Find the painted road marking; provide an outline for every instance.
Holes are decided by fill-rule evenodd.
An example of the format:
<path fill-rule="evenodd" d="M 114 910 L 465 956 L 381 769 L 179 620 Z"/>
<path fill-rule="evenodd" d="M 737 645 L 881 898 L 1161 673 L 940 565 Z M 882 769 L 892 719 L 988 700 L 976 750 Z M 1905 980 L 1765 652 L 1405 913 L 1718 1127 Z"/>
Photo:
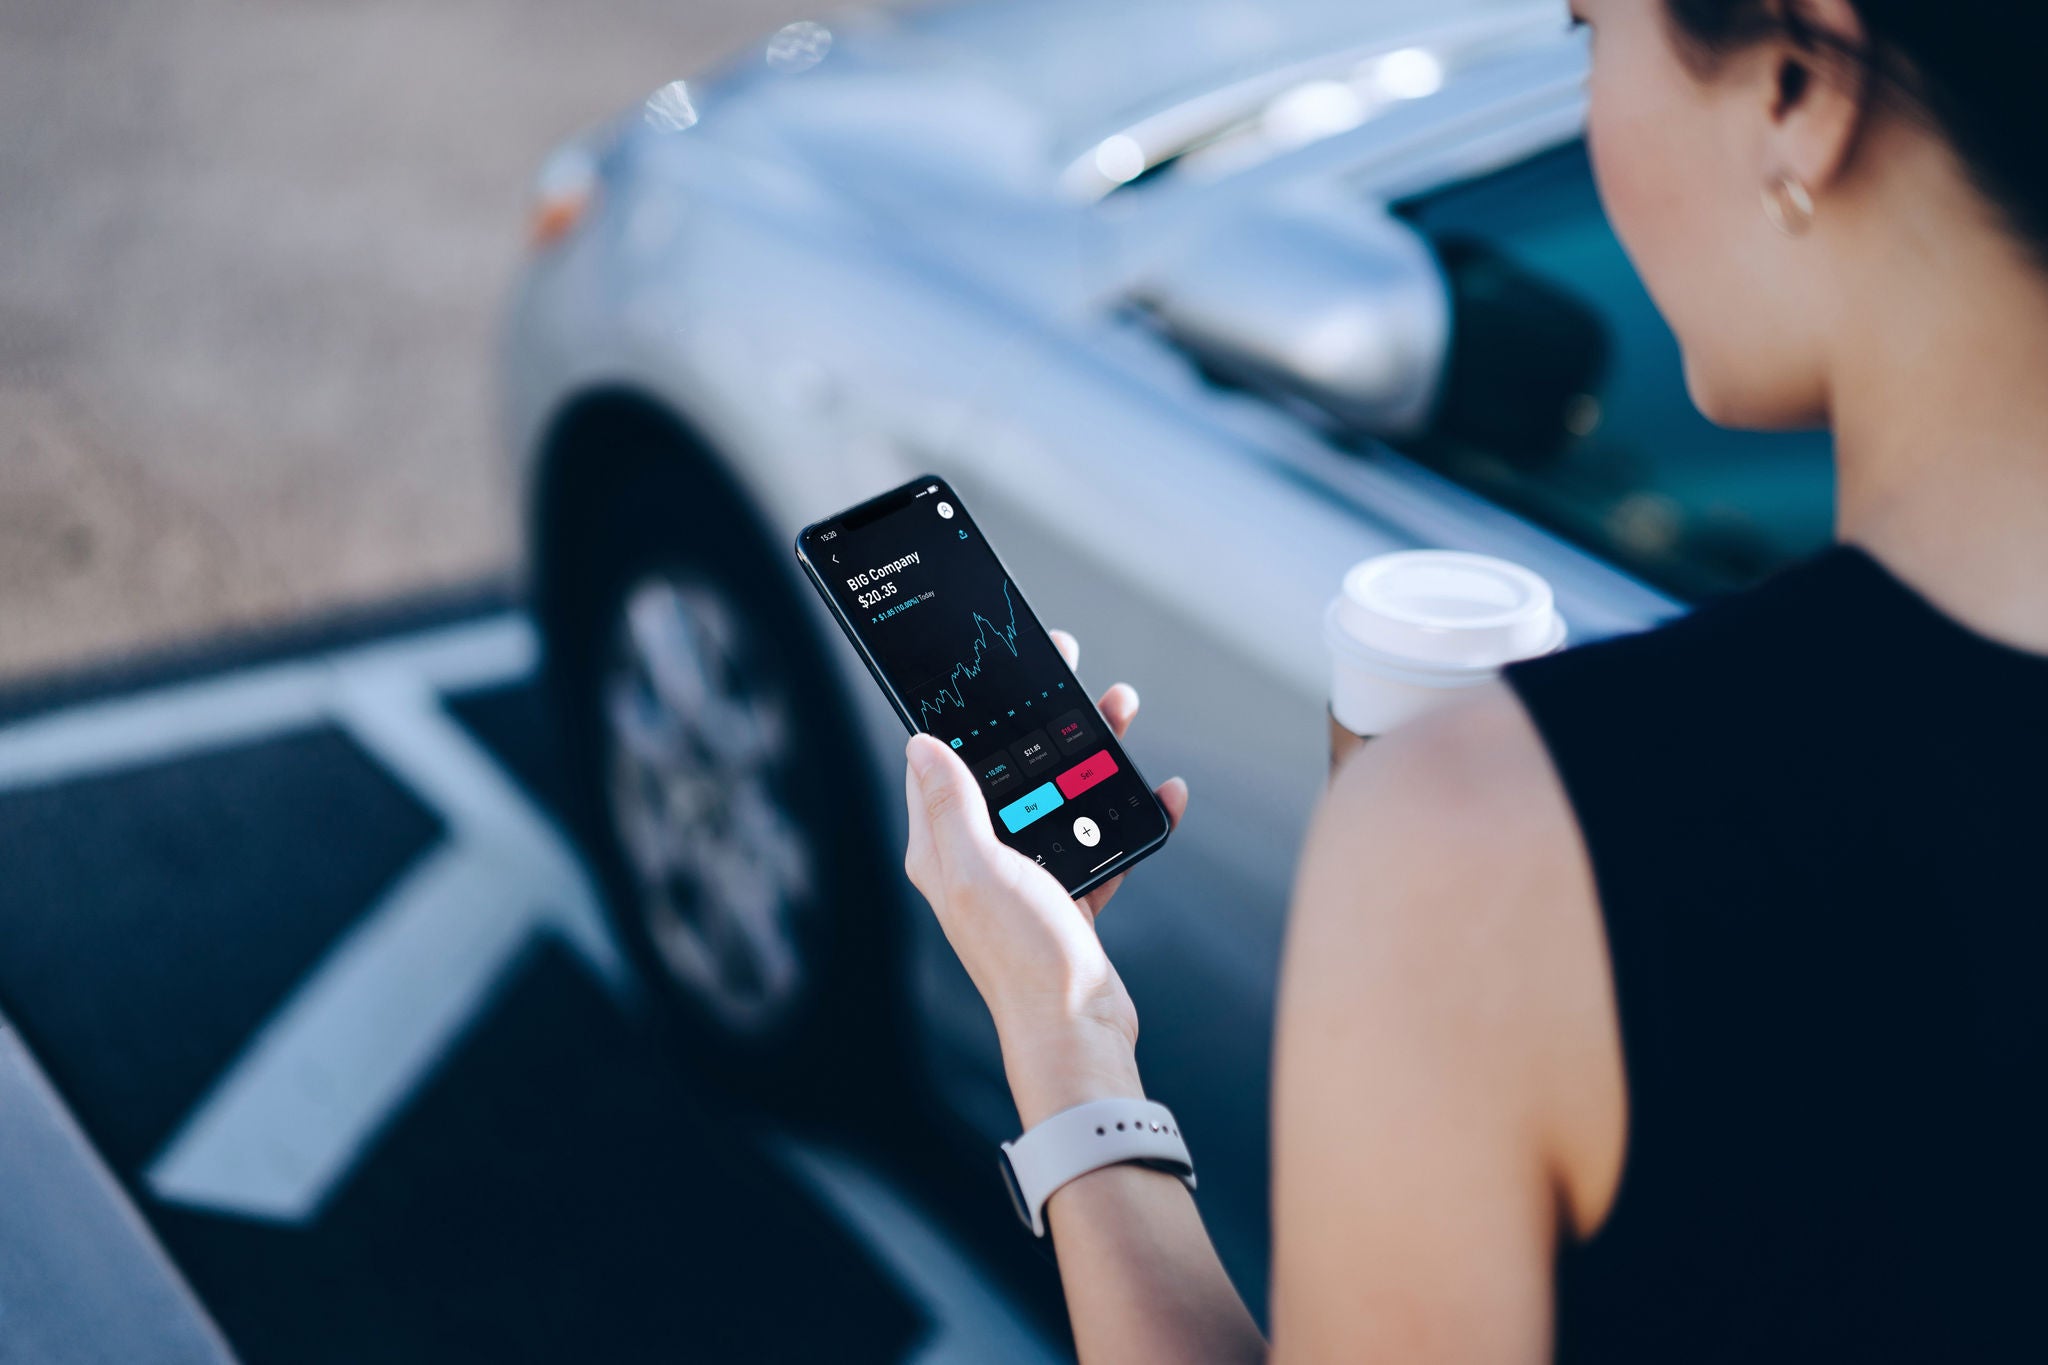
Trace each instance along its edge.
<path fill-rule="evenodd" d="M 449 836 L 414 862 L 325 956 L 280 1010 L 262 1026 L 149 1165 L 143 1178 L 157 1197 L 174 1204 L 286 1225 L 309 1223 L 482 1012 L 506 972 L 536 935 L 559 935 L 616 996 L 629 994 L 629 974 L 586 874 L 548 818 L 442 706 L 442 693 L 524 681 L 536 668 L 539 643 L 527 618 L 510 613 L 476 623 L 66 709 L 0 730 L 0 790 L 17 790 L 132 768 L 329 724 L 337 726 L 443 820 Z"/>
<path fill-rule="evenodd" d="M 32 787 L 122 770 L 310 728 L 329 721 L 341 669 L 350 664 L 374 670 L 378 664 L 397 666 L 444 694 L 520 680 L 537 668 L 539 641 L 528 619 L 515 612 L 480 621 L 326 656 L 275 664 L 118 698 L 72 706 L 0 729 L 0 791 Z"/>
<path fill-rule="evenodd" d="M 174 1204 L 278 1224 L 309 1225 L 471 1026 L 533 936 L 559 935 L 622 1002 L 634 995 L 627 970 L 583 867 L 553 822 L 444 708 L 445 694 L 530 680 L 538 662 L 538 640 L 527 617 L 509 612 L 488 620 L 65 709 L 0 728 L 0 793 L 111 773 L 328 725 L 338 727 L 444 821 L 449 836 L 407 867 L 249 1042 L 152 1161 L 144 1176 L 155 1197 Z M 867 1245 L 936 1325 L 913 1358 L 920 1365 L 1039 1365 L 1065 1358 L 879 1174 L 836 1150 L 783 1138 L 772 1141 L 771 1154 Z"/>

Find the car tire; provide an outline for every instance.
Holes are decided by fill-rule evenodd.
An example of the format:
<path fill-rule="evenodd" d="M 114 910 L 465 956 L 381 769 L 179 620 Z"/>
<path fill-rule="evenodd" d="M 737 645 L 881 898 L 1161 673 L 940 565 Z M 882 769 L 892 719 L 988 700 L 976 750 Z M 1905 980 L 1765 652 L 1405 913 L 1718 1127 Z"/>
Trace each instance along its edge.
<path fill-rule="evenodd" d="M 581 474 L 559 507 L 541 595 L 550 684 L 571 819 L 600 881 L 618 932 L 690 1064 L 787 1116 L 840 1114 L 853 1091 L 867 1097 L 905 1080 L 901 1042 L 900 859 L 875 813 L 880 788 L 791 562 L 720 467 L 651 416 L 610 434 L 599 470 Z"/>

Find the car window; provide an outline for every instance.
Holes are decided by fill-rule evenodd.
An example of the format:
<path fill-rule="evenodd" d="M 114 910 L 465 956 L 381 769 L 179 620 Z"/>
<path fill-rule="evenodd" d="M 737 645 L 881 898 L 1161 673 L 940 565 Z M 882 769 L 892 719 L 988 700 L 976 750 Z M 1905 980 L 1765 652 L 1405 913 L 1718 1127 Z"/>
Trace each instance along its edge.
<path fill-rule="evenodd" d="M 1829 439 L 1824 433 L 1758 434 L 1722 430 L 1701 418 L 1687 396 L 1678 348 L 1625 257 L 1599 206 L 1583 142 L 1575 141 L 1508 168 L 1404 202 L 1395 211 L 1429 239 L 1445 271 L 1453 301 L 1453 355 L 1431 429 L 1401 448 L 1423 463 L 1682 598 L 1693 600 L 1746 587 L 1788 562 L 1823 547 L 1831 533 L 1833 486 Z"/>

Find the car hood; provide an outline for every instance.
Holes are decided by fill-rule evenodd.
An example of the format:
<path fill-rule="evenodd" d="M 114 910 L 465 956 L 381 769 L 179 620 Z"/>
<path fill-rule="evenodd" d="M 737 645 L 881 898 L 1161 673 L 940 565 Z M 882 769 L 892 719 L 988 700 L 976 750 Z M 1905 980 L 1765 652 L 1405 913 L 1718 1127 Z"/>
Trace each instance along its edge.
<path fill-rule="evenodd" d="M 825 20 L 832 36 L 824 59 L 795 71 L 775 68 L 774 41 L 741 54 L 703 85 L 706 133 L 805 162 L 825 180 L 843 184 L 943 172 L 944 178 L 1037 193 L 1049 188 L 1049 174 L 1085 147 L 1148 114 L 1245 79 L 1336 52 L 1420 34 L 1494 13 L 1529 13 L 1531 0 L 1111 0 L 969 0 L 953 3 L 851 11 Z"/>
<path fill-rule="evenodd" d="M 930 264 L 950 259 L 964 280 L 1044 304 L 1063 280 L 1084 297 L 1101 259 L 1076 199 L 1060 191 L 1060 174 L 1083 150 L 1144 117 L 1242 81 L 1361 47 L 1399 43 L 1496 14 L 1527 16 L 1540 0 L 967 0 L 963 3 L 857 10 L 829 17 L 808 31 L 787 31 L 739 53 L 719 70 L 656 93 L 642 117 L 629 112 L 616 125 L 622 164 L 689 179 L 693 194 L 765 196 L 814 216 L 830 207 L 854 211 Z M 789 60 L 792 37 L 806 52 Z"/>
<path fill-rule="evenodd" d="M 1113 0 L 983 0 L 903 9 L 876 35 L 878 53 L 892 47 L 917 54 L 918 62 L 969 74 L 1043 116 L 1056 139 L 1090 141 L 1129 119 L 1241 79 L 1338 50 L 1415 33 L 1495 11 L 1528 10 L 1527 0 Z"/>

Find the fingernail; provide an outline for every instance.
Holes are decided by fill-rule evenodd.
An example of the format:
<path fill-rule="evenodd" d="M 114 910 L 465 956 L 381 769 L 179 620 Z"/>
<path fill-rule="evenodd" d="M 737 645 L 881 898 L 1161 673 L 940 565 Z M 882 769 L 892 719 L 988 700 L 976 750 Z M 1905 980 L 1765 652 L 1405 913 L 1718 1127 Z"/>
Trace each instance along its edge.
<path fill-rule="evenodd" d="M 912 737 L 908 743 L 906 752 L 909 765 L 921 784 L 925 781 L 938 757 L 937 742 L 924 735 L 920 734 Z"/>

